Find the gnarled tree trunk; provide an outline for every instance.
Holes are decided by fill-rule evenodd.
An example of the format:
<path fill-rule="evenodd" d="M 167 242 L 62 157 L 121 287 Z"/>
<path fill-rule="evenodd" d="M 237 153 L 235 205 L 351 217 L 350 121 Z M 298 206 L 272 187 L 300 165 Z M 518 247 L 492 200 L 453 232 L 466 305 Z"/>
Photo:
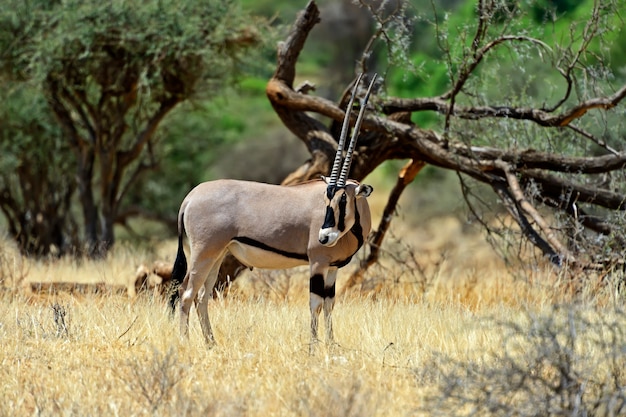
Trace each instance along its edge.
<path fill-rule="evenodd" d="M 450 77 L 450 88 L 441 95 L 421 98 L 372 98 L 372 109 L 364 119 L 349 178 L 361 180 L 388 159 L 404 159 L 410 162 L 399 172 L 397 185 L 390 194 L 383 219 L 370 240 L 371 252 L 351 279 L 349 285 L 357 283 L 365 269 L 374 262 L 400 195 L 426 163 L 457 172 L 460 176 L 489 186 L 518 225 L 523 235 L 553 264 L 559 266 L 565 263 L 583 268 L 605 268 L 621 261 L 626 253 L 626 234 L 620 224 L 620 214 L 626 210 L 626 190 L 618 178 L 600 185 L 598 175 L 619 176 L 626 165 L 626 151 L 609 146 L 602 138 L 575 125 L 591 110 L 608 111 L 621 103 L 626 95 L 626 85 L 614 89 L 611 95 L 592 97 L 582 97 L 576 102 L 572 94 L 577 66 L 590 42 L 598 33 L 598 23 L 605 10 L 596 5 L 583 34 L 585 42 L 570 45 L 569 55 L 554 58 L 555 70 L 562 75 L 566 87 L 564 95 L 551 107 L 491 105 L 472 105 L 470 100 L 461 100 L 470 78 L 481 76 L 476 72 L 486 55 L 500 47 L 522 44 L 549 52 L 554 51 L 541 41 L 525 35 L 489 32 L 489 26 L 501 17 L 494 2 L 480 2 L 473 41 Z M 337 126 L 343 119 L 351 83 L 337 103 L 308 93 L 315 88 L 308 83 L 294 87 L 298 58 L 310 32 L 320 20 L 320 13 L 314 1 L 310 1 L 296 19 L 287 38 L 278 48 L 276 71 L 267 84 L 266 93 L 275 111 L 285 126 L 304 143 L 311 155 L 310 159 L 284 180 L 283 184 L 291 184 L 326 175 L 338 143 Z M 553 140 L 585 141 L 596 149 L 594 153 L 572 154 L 513 146 L 496 147 L 472 144 L 474 138 L 463 131 L 462 126 L 483 120 L 500 120 L 504 123 L 524 123 L 561 135 Z M 603 237 L 608 243 L 601 247 L 588 246 L 582 250 L 574 250 L 562 241 L 568 238 L 562 223 L 567 222 L 590 233 Z M 411 115 L 422 111 L 436 112 L 444 118 L 440 131 L 422 128 L 411 122 Z M 386 31 L 385 24 L 391 20 L 378 17 L 379 26 L 367 48 Z M 356 72 L 368 73 L 366 58 L 357 64 Z M 328 118 L 328 126 L 311 114 Z M 544 208 L 552 210 L 552 214 L 546 217 Z M 363 52 L 364 57 L 372 52 L 368 49 Z M 558 223 L 560 214 L 566 219 Z"/>

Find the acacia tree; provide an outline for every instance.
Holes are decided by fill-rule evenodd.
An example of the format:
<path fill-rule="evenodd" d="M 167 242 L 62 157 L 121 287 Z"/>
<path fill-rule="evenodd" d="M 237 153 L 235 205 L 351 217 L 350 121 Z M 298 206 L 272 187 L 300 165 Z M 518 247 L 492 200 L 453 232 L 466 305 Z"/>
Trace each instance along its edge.
<path fill-rule="evenodd" d="M 402 98 L 384 95 L 384 82 L 377 96 L 370 100 L 373 108 L 364 121 L 349 177 L 360 180 L 388 159 L 408 159 L 390 196 L 381 222 L 370 241 L 371 253 L 348 285 L 358 282 L 363 270 L 374 262 L 400 194 L 427 163 L 457 172 L 469 207 L 478 220 L 483 220 L 486 212 L 493 214 L 493 206 L 487 202 L 479 211 L 484 195 L 475 192 L 475 184 L 487 185 L 518 225 L 522 235 L 556 265 L 566 263 L 582 266 L 607 267 L 624 258 L 626 247 L 624 212 L 626 205 L 624 122 L 622 101 L 626 95 L 626 85 L 611 72 L 606 58 L 610 48 L 606 41 L 615 38 L 621 1 L 586 2 L 586 11 L 574 25 L 559 32 L 564 38 L 540 39 L 547 26 L 529 25 L 528 16 L 533 10 L 513 2 L 482 0 L 477 2 L 474 21 L 455 27 L 435 12 L 430 22 L 436 31 L 441 66 L 447 76 L 441 92 L 433 96 Z M 287 39 L 279 46 L 276 71 L 267 86 L 267 95 L 280 119 L 308 148 L 312 158 L 286 179 L 284 183 L 295 183 L 326 174 L 337 147 L 337 127 L 343 118 L 352 85 L 348 85 L 337 103 L 309 94 L 313 89 L 310 84 L 295 86 L 296 64 L 308 36 L 320 19 L 317 5 L 311 0 L 295 21 Z M 367 59 L 378 43 L 389 47 L 389 67 L 381 69 L 384 76 L 392 74 L 399 35 L 406 36 L 406 3 L 398 2 L 398 8 L 390 11 L 364 1 L 361 5 L 371 11 L 375 24 L 375 32 L 354 72 L 372 72 L 374 64 Z M 431 128 L 422 128 L 413 121 L 423 112 L 435 113 Z M 316 113 L 330 119 L 328 126 L 311 115 Z M 558 18 L 552 15 L 551 29 L 556 32 Z M 546 78 L 536 79 L 536 73 L 547 74 Z M 410 71 L 405 62 L 402 71 Z"/>
<path fill-rule="evenodd" d="M 52 2 L 41 0 L 25 2 L 15 0 L 4 6 L 0 18 L 0 41 L 3 46 L 2 71 L 14 79 L 39 83 L 51 108 L 60 124 L 76 161 L 76 181 L 84 224 L 84 239 L 89 255 L 103 255 L 114 243 L 113 227 L 119 215 L 124 197 L 142 173 L 155 166 L 158 161 L 155 149 L 157 127 L 178 104 L 201 92 L 206 95 L 216 94 L 225 83 L 233 81 L 241 62 L 254 58 L 248 51 L 261 40 L 260 26 L 237 9 L 234 1 L 190 0 L 168 4 L 158 0 L 135 2 L 113 1 L 77 1 Z"/>
<path fill-rule="evenodd" d="M 78 245 L 77 225 L 71 214 L 71 198 L 75 191 L 76 187 L 72 177 L 75 170 L 75 164 L 72 158 L 66 158 L 70 154 L 68 143 L 63 139 L 60 128 L 47 107 L 46 102 L 37 89 L 23 83 L 17 84 L 6 82 L 0 86 L 0 93 L 5 100 L 4 105 L 0 107 L 0 207 L 6 219 L 9 233 L 15 239 L 22 253 L 37 256 L 47 256 L 51 254 L 61 254 Z"/>

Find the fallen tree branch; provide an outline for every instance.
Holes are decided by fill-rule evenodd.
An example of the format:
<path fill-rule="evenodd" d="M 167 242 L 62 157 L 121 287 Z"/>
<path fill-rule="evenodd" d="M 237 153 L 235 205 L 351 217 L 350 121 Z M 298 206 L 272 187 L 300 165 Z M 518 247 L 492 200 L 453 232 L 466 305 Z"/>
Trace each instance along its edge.
<path fill-rule="evenodd" d="M 519 225 L 522 232 L 534 246 L 540 249 L 545 257 L 550 260 L 550 262 L 559 267 L 562 265 L 562 260 L 558 253 L 552 247 L 532 226 L 520 207 L 515 202 L 514 198 L 505 184 L 498 182 L 491 185 L 493 189 L 503 203 L 508 212 L 517 223 Z"/>
<path fill-rule="evenodd" d="M 525 197 L 523 192 L 516 177 L 512 171 L 509 165 L 501 161 L 496 161 L 496 165 L 504 172 L 511 194 L 515 200 L 516 205 L 527 215 L 531 217 L 543 233 L 547 241 L 558 253 L 560 258 L 570 262 L 575 262 L 575 258 L 570 252 L 558 239 L 548 223 Z"/>
<path fill-rule="evenodd" d="M 593 110 L 608 110 L 623 102 L 626 95 L 626 85 L 616 88 L 610 96 L 583 98 L 566 109 L 562 106 L 571 102 L 571 88 L 578 68 L 575 62 L 567 62 L 561 73 L 568 82 L 565 99 L 552 108 L 490 105 L 472 106 L 453 99 L 458 94 L 469 95 L 465 81 L 476 74 L 475 70 L 488 52 L 504 44 L 533 43 L 546 50 L 551 50 L 543 41 L 521 35 L 501 33 L 494 39 L 487 39 L 488 16 L 482 14 L 473 43 L 468 49 L 455 77 L 449 74 L 452 90 L 437 97 L 417 98 L 372 97 L 373 109 L 364 120 L 350 175 L 354 180 L 361 180 L 387 159 L 402 159 L 412 161 L 399 173 L 396 185 L 389 196 L 382 221 L 371 239 L 371 253 L 348 283 L 348 287 L 359 282 L 359 277 L 377 258 L 379 248 L 400 194 L 421 167 L 428 164 L 457 172 L 460 178 L 468 177 L 491 187 L 519 226 L 524 236 L 555 264 L 559 265 L 564 261 L 581 263 L 593 255 L 576 253 L 560 241 L 556 232 L 557 228 L 568 234 L 568 228 L 558 226 L 559 213 L 565 213 L 586 230 L 606 236 L 614 236 L 618 230 L 611 226 L 609 218 L 595 212 L 592 207 L 614 215 L 626 211 L 626 193 L 616 174 L 626 167 L 626 151 L 583 128 L 574 122 Z M 338 102 L 294 90 L 295 65 L 306 38 L 320 18 L 314 1 L 310 1 L 304 12 L 299 15 L 288 37 L 279 47 L 277 68 L 266 89 L 269 100 L 286 127 L 307 146 L 312 158 L 284 180 L 285 184 L 303 181 L 326 173 L 337 148 L 337 129 L 345 115 L 347 86 Z M 447 128 L 450 118 L 469 120 L 499 118 L 504 123 L 529 122 L 574 143 L 583 139 L 591 142 L 572 153 L 539 151 L 531 148 L 522 149 L 506 144 L 501 148 L 472 145 L 472 134 L 461 133 L 455 138 Z M 426 129 L 411 122 L 412 114 L 426 111 L 436 112 L 447 118 L 438 129 Z M 588 44 L 588 37 L 571 58 L 575 61 L 580 60 Z M 599 187 L 600 178 L 593 175 L 613 173 L 606 184 Z M 625 238 L 615 237 L 612 241 L 624 251 Z M 554 211 L 554 216 L 542 216 L 539 205 Z M 314 118 L 312 114 L 328 118 L 327 122 Z M 597 156 L 597 146 L 607 152 Z M 564 62 L 555 58 L 557 69 Z M 374 40 L 370 40 L 366 47 L 371 50 Z"/>
<path fill-rule="evenodd" d="M 501 160 L 516 168 L 535 169 L 542 169 L 547 171 L 584 174 L 598 174 L 626 168 L 626 152 L 594 156 L 588 156 L 574 157 L 565 155 L 543 152 L 532 149 L 520 149 L 514 150 L 489 147 L 469 147 L 464 144 L 450 144 L 450 147 L 455 153 L 483 161 L 492 161 Z M 487 167 L 491 163 L 485 162 Z"/>
<path fill-rule="evenodd" d="M 594 98 L 580 103 L 561 113 L 557 114 L 538 108 L 502 106 L 461 106 L 455 105 L 451 111 L 449 102 L 445 99 L 445 95 L 439 97 L 410 99 L 406 98 L 388 98 L 374 103 L 379 106 L 384 114 L 391 114 L 400 112 L 434 111 L 444 115 L 448 113 L 456 117 L 473 120 L 490 117 L 524 120 L 531 121 L 543 127 L 562 127 L 567 126 L 573 121 L 580 118 L 592 109 L 610 109 L 619 104 L 626 96 L 626 84 L 611 96 Z"/>

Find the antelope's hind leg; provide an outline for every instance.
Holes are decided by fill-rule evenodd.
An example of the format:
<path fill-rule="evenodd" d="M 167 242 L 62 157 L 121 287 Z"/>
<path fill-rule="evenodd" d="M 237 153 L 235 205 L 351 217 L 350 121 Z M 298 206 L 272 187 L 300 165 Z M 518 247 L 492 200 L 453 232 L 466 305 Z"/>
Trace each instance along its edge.
<path fill-rule="evenodd" d="M 180 289 L 180 301 L 181 305 L 180 314 L 180 324 L 181 336 L 188 337 L 189 327 L 189 314 L 192 304 L 196 299 L 201 288 L 206 285 L 211 278 L 209 274 L 213 269 L 214 265 L 218 263 L 218 270 L 220 258 L 211 258 L 199 260 L 192 257 L 191 266 L 186 276 Z M 206 304 L 202 308 L 202 302 L 207 297 L 203 297 L 200 303 L 196 303 L 197 308 L 204 336 L 207 342 L 214 339 L 208 321 L 208 316 Z M 206 322 L 202 323 L 205 316 Z M 217 276 L 216 273 L 214 278 L 215 280 Z M 203 312 L 200 311 L 204 308 Z"/>
<path fill-rule="evenodd" d="M 196 308 L 202 331 L 206 343 L 211 346 L 215 344 L 215 341 L 208 315 L 208 303 L 213 295 L 213 289 L 216 282 L 223 257 L 220 257 L 213 265 L 204 284 L 204 291 L 200 291 L 196 297 Z"/>

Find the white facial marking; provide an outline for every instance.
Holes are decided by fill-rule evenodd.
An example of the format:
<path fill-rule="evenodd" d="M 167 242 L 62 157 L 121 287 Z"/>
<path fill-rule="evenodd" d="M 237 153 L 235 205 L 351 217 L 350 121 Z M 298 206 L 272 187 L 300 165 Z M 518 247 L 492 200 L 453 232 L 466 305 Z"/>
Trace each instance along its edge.
<path fill-rule="evenodd" d="M 319 236 L 319 242 L 325 246 L 330 247 L 335 245 L 339 236 L 339 232 L 330 228 L 320 229 Z"/>

